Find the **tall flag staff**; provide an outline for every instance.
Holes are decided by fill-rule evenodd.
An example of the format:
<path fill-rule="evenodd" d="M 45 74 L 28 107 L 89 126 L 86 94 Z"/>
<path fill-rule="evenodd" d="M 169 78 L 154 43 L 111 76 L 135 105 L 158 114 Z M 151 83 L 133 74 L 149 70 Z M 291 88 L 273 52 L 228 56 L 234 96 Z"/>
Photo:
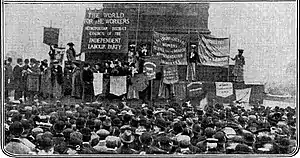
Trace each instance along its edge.
<path fill-rule="evenodd" d="M 149 82 L 151 83 L 149 83 L 150 87 L 150 105 L 154 104 L 153 103 L 153 93 L 152 95 L 153 91 L 153 86 L 152 88 L 153 84 L 153 80 L 152 78 Z M 154 39 L 153 35 L 155 31 L 154 27 L 153 26 L 152 33 L 151 48 L 150 52 L 150 56 L 153 56 L 153 51 Z"/>
<path fill-rule="evenodd" d="M 230 47 L 231 39 L 231 34 L 229 34 L 229 46 L 228 50 L 229 48 L 228 61 L 228 68 L 227 72 L 228 70 L 227 75 L 227 80 L 229 83 L 230 79 L 230 49 L 231 51 Z"/>
<path fill-rule="evenodd" d="M 138 10 L 137 17 L 138 15 L 137 20 L 136 34 L 135 41 L 135 53 L 137 53 L 138 40 L 137 42 L 138 38 L 139 26 L 140 10 L 140 3 L 138 6 Z"/>

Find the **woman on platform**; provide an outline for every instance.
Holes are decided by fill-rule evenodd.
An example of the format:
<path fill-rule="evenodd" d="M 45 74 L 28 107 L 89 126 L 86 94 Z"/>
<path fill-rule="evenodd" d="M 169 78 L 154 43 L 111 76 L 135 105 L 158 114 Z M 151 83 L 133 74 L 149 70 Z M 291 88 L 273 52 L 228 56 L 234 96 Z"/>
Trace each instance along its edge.
<path fill-rule="evenodd" d="M 62 68 L 59 64 L 58 60 L 54 60 L 53 63 L 53 67 L 51 69 L 51 74 L 52 90 L 53 98 L 57 99 L 61 99 L 62 95 L 62 89 L 63 77 L 63 73 Z"/>
<path fill-rule="evenodd" d="M 40 93 L 41 95 L 44 99 L 49 98 L 50 98 L 51 90 L 52 89 L 51 84 L 51 73 L 50 68 L 49 68 L 47 63 L 44 61 L 42 61 L 41 64 L 41 84 Z"/>
<path fill-rule="evenodd" d="M 73 61 L 72 64 L 73 68 L 72 73 L 72 89 L 71 96 L 75 98 L 76 99 L 81 99 L 82 95 L 82 87 L 81 78 L 80 74 L 81 76 L 80 62 L 78 61 Z"/>

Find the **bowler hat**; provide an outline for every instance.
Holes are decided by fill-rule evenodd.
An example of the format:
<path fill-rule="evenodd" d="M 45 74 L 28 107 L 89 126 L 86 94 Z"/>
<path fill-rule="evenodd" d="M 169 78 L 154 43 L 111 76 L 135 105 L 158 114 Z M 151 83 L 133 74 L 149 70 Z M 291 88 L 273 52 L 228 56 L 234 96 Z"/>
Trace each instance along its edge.
<path fill-rule="evenodd" d="M 70 42 L 66 44 L 69 46 L 74 46 L 74 43 Z"/>
<path fill-rule="evenodd" d="M 243 52 L 245 50 L 241 49 L 238 49 L 238 52 Z"/>

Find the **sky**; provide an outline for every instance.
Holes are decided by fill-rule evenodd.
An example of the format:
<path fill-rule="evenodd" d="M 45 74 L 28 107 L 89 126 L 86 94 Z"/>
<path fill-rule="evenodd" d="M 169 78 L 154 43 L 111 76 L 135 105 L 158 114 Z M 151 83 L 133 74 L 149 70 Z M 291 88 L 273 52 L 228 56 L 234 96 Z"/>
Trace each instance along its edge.
<path fill-rule="evenodd" d="M 286 75 L 285 71 L 288 64 L 296 61 L 296 42 L 297 38 L 296 31 L 296 3 L 276 3 L 210 3 L 208 28 L 210 29 L 212 35 L 219 37 L 230 37 L 231 58 L 237 54 L 237 49 L 241 48 L 244 49 L 244 55 L 246 60 L 245 71 L 245 82 L 259 82 L 264 83 L 274 81 L 276 82 L 286 80 Z M 59 45 L 62 46 L 71 41 L 76 44 L 75 49 L 80 51 L 80 47 L 82 32 L 83 20 L 86 8 L 101 8 L 102 4 L 89 4 L 85 3 L 82 4 L 5 4 L 4 9 L 5 13 L 4 18 L 5 25 L 4 34 L 4 48 L 5 56 L 12 56 L 13 58 L 22 57 L 22 58 L 35 57 L 38 59 L 44 59 L 47 55 L 49 47 L 42 43 L 43 39 L 43 27 L 49 27 L 50 23 L 54 27 L 61 28 L 59 40 Z"/>

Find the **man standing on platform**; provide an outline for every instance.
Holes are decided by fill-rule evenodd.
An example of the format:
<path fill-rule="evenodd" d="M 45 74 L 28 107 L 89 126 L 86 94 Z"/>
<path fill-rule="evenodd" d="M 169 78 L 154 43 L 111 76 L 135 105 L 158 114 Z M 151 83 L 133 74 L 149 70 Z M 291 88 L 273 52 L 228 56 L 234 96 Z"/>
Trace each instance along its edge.
<path fill-rule="evenodd" d="M 244 71 L 243 67 L 245 64 L 245 60 L 243 55 L 243 51 L 245 50 L 242 49 L 238 49 L 238 55 L 235 56 L 235 58 L 230 58 L 233 60 L 235 60 L 235 63 L 233 71 L 234 77 L 234 81 L 237 82 L 244 82 Z"/>
<path fill-rule="evenodd" d="M 17 59 L 17 65 L 14 67 L 13 71 L 15 90 L 14 99 L 16 100 L 20 100 L 18 99 L 22 98 L 24 89 L 25 85 L 24 87 L 24 82 L 22 80 L 23 63 L 23 60 L 20 58 Z"/>
<path fill-rule="evenodd" d="M 93 78 L 93 73 L 90 67 L 90 64 L 86 63 L 84 63 L 83 68 L 81 75 L 81 79 L 83 87 L 83 96 L 82 98 L 83 102 L 92 102 L 94 98 L 93 82 L 94 76 Z"/>
<path fill-rule="evenodd" d="M 189 61 L 187 68 L 187 73 L 186 80 L 189 80 L 189 75 L 191 71 L 191 75 L 192 81 L 195 81 L 196 79 L 196 64 L 199 59 L 198 54 L 196 50 L 196 48 L 197 48 L 195 44 L 191 44 L 191 50 L 188 57 L 188 63 Z"/>
<path fill-rule="evenodd" d="M 5 74 L 5 99 L 8 99 L 9 95 L 9 94 L 12 90 L 13 73 L 13 69 L 11 64 L 12 62 L 12 58 L 10 57 L 6 60 L 5 67 L 5 72 L 4 70 Z"/>
<path fill-rule="evenodd" d="M 28 92 L 27 81 L 28 73 L 27 69 L 28 71 L 30 67 L 29 64 L 29 59 L 25 59 L 24 62 L 24 64 L 22 74 L 22 81 L 24 84 L 24 100 L 25 102 L 28 96 Z"/>
<path fill-rule="evenodd" d="M 71 42 L 67 44 L 69 47 L 69 48 L 66 52 L 68 61 L 75 61 L 77 56 L 80 56 L 81 54 L 82 53 L 76 54 L 76 52 L 73 46 L 75 45 Z"/>

